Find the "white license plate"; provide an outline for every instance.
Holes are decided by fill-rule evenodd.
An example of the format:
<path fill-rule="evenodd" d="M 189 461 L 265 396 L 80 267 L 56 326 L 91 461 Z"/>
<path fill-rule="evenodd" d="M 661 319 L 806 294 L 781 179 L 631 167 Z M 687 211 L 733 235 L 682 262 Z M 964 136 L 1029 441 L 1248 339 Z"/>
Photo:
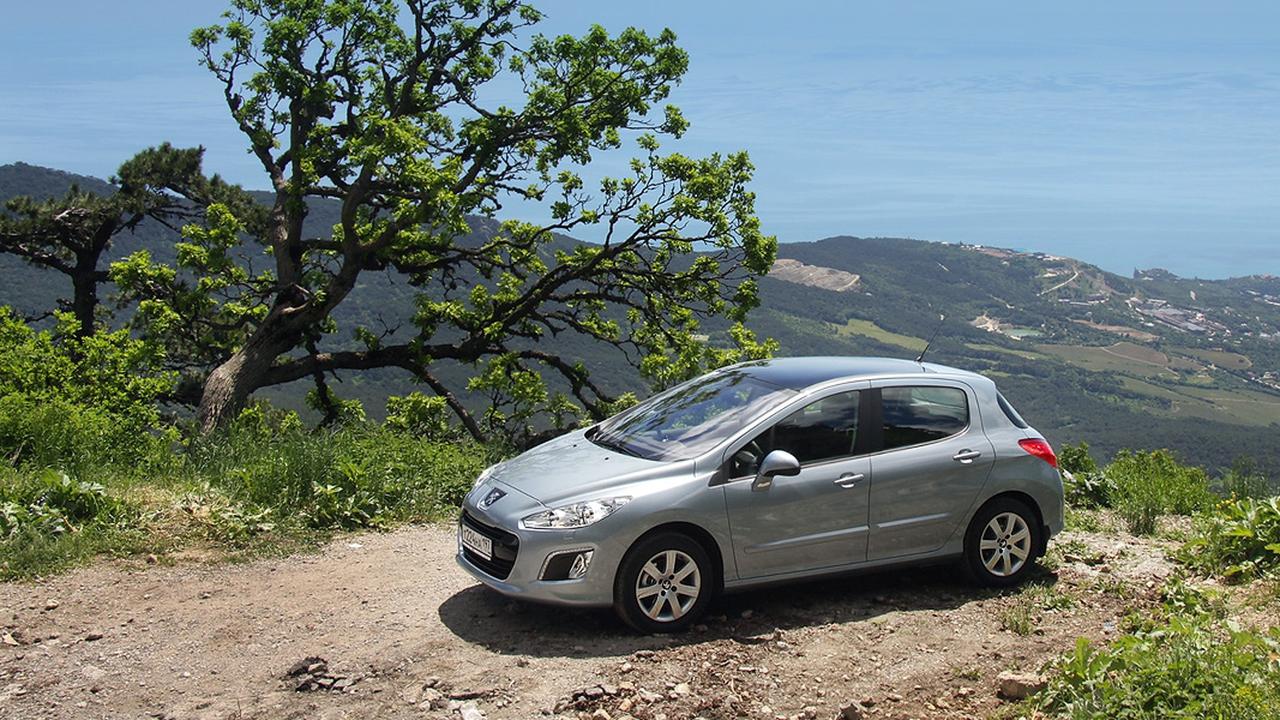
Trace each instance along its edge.
<path fill-rule="evenodd" d="M 464 524 L 460 525 L 460 535 L 463 546 L 482 556 L 486 560 L 492 560 L 492 540 L 476 531 Z"/>

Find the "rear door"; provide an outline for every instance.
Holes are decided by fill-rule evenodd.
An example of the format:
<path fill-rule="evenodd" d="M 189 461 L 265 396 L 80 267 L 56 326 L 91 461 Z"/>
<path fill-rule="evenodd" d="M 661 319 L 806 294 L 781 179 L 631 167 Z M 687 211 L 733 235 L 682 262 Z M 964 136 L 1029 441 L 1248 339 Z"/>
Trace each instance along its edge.
<path fill-rule="evenodd" d="M 865 392 L 849 388 L 813 400 L 731 450 L 726 466 L 725 494 L 738 573 L 744 579 L 844 565 L 865 560 L 867 544 L 868 492 L 871 471 L 860 424 Z M 752 490 L 757 463 L 773 449 L 787 450 L 801 461 L 801 472 L 794 477 L 776 476 L 768 490 Z"/>
<path fill-rule="evenodd" d="M 985 483 L 993 467 L 994 449 L 982 431 L 975 393 L 961 382 L 939 380 L 926 382 L 887 381 L 875 383 L 870 393 L 879 433 L 879 451 L 871 457 L 873 479 L 869 492 L 870 520 L 868 560 L 909 556 L 938 550 L 952 536 Z"/>

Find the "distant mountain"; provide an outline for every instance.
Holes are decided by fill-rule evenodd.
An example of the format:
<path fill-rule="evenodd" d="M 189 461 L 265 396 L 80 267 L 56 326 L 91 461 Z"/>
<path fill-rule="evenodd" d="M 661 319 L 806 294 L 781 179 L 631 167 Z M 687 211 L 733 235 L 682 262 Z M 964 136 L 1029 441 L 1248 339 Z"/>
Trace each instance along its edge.
<path fill-rule="evenodd" d="M 779 340 L 783 354 L 875 354 L 914 358 L 936 327 L 939 331 L 928 358 L 991 374 L 1022 413 L 1055 443 L 1087 441 L 1105 455 L 1123 447 L 1171 447 L 1192 462 L 1224 467 L 1243 454 L 1280 473 L 1280 454 L 1273 448 L 1280 428 L 1280 277 L 1260 276 L 1212 281 L 1182 279 L 1162 270 L 1138 271 L 1129 279 L 1072 258 L 998 248 L 889 238 L 834 237 L 814 242 L 783 243 L 773 274 L 761 280 L 762 307 L 751 316 L 754 329 Z M 413 290 L 392 275 L 367 275 L 339 311 L 343 320 L 391 328 L 411 316 Z M 13 258 L 0 256 L 0 302 L 30 313 L 45 310 L 70 288 Z M 17 194 L 60 195 L 71 184 L 108 193 L 111 187 L 100 180 L 23 164 L 0 166 L 0 201 Z M 610 390 L 639 389 L 634 373 L 615 350 L 583 340 L 557 343 L 563 354 L 584 358 Z M 412 381 L 394 370 L 350 375 L 337 392 L 364 400 L 372 415 L 379 416 L 385 396 L 410 390 Z M 115 257 L 146 247 L 157 257 L 172 257 L 172 233 L 145 225 L 115 248 Z M 308 220 L 318 232 L 336 222 L 336 205 L 322 202 L 311 209 Z M 307 385 L 267 392 L 276 402 L 296 407 Z M 476 237 L 493 233 L 497 224 L 477 218 L 473 226 Z M 556 244 L 567 246 L 576 241 L 561 237 Z"/>

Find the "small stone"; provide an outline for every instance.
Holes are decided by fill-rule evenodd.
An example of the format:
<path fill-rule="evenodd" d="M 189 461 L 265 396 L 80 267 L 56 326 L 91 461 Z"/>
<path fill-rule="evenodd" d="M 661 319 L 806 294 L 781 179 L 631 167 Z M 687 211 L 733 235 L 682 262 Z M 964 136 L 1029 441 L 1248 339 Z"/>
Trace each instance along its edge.
<path fill-rule="evenodd" d="M 17 640 L 12 633 L 5 633 L 3 636 L 2 641 L 5 645 L 14 646 L 19 646 L 20 644 Z"/>
<path fill-rule="evenodd" d="M 601 698 L 606 692 L 599 686 L 593 686 L 585 689 L 581 694 L 587 698 L 593 700 Z"/>
<path fill-rule="evenodd" d="M 863 707 L 870 708 L 875 706 L 877 702 L 873 697 L 868 696 L 860 701 L 860 703 Z"/>
<path fill-rule="evenodd" d="M 862 720 L 865 716 L 861 708 L 855 703 L 851 703 L 842 708 L 836 720 Z"/>
<path fill-rule="evenodd" d="M 1011 700 L 1022 700 L 1044 689 L 1048 683 L 1043 676 L 1036 673 L 1019 673 L 1010 671 L 1000 672 L 997 678 L 999 696 Z"/>
<path fill-rule="evenodd" d="M 672 691 L 678 695 L 688 695 L 692 692 L 689 684 L 685 683 L 677 683 Z"/>
<path fill-rule="evenodd" d="M 603 691 L 605 695 L 614 696 L 618 694 L 618 687 L 610 684 L 603 684 L 600 686 Z"/>
<path fill-rule="evenodd" d="M 612 720 L 612 716 L 603 708 L 598 708 L 591 716 L 592 720 Z"/>
<path fill-rule="evenodd" d="M 754 611 L 750 609 L 746 609 L 741 614 L 741 619 L 749 619 L 754 615 Z"/>
<path fill-rule="evenodd" d="M 95 632 L 90 632 L 85 635 L 84 640 L 87 642 L 91 642 L 103 639 L 103 634 L 100 632 L 93 631 Z"/>
<path fill-rule="evenodd" d="M 145 559 L 147 564 L 156 564 L 158 561 L 158 557 L 154 554 L 148 554 Z"/>
<path fill-rule="evenodd" d="M 629 698 L 625 698 L 619 703 L 618 708 L 619 712 L 625 713 L 629 713 L 633 707 L 635 703 Z"/>
<path fill-rule="evenodd" d="M 516 666 L 521 668 L 528 667 L 530 663 L 528 659 L 521 657 L 516 660 Z"/>
<path fill-rule="evenodd" d="M 51 611 L 57 609 L 61 604 L 56 600 L 50 599 L 45 603 L 44 608 L 45 611 Z"/>
<path fill-rule="evenodd" d="M 461 705 L 458 710 L 461 716 L 462 720 L 483 720 L 485 716 L 479 709 L 474 701 L 469 701 Z"/>
<path fill-rule="evenodd" d="M 887 696 L 887 700 L 891 702 L 902 702 L 905 698 L 900 694 L 896 693 L 892 693 Z"/>
<path fill-rule="evenodd" d="M 623 662 L 619 670 L 623 673 L 628 673 L 632 671 L 635 667 L 629 662 Z"/>

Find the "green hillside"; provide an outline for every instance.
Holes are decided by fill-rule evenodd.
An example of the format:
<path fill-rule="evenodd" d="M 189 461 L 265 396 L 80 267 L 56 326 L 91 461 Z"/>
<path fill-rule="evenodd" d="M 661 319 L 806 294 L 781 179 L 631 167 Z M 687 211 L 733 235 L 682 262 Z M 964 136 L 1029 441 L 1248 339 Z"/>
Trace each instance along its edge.
<path fill-rule="evenodd" d="M 1125 447 L 1168 447 L 1209 467 L 1223 467 L 1245 454 L 1267 468 L 1280 470 L 1280 456 L 1272 449 L 1280 427 L 1280 277 L 1255 277 L 1210 281 L 1178 278 L 1162 271 L 1139 272 L 1127 279 L 1074 259 L 1000 249 L 889 238 L 836 237 L 814 242 L 781 244 L 778 257 L 792 261 L 788 272 L 761 280 L 762 305 L 749 323 L 760 333 L 778 339 L 783 354 L 869 354 L 914 357 L 945 314 L 929 359 L 992 374 L 1027 418 L 1057 444 L 1086 441 L 1105 456 Z M 370 274 L 338 311 L 352 324 L 391 330 L 410 317 L 412 292 L 389 275 Z M 0 255 L 0 301 L 28 314 L 40 314 L 69 292 L 59 276 L 39 272 L 10 257 Z M 74 182 L 86 189 L 110 192 L 104 181 L 22 164 L 0 166 L 0 200 L 20 194 L 57 195 Z M 608 390 L 642 389 L 620 352 L 576 337 L 557 345 L 562 355 L 584 359 Z M 402 372 L 385 370 L 346 376 L 335 388 L 341 395 L 362 400 L 373 418 L 381 417 L 386 396 L 411 390 L 414 381 Z M 172 233 L 146 223 L 113 250 L 116 258 L 145 247 L 159 258 L 171 257 Z M 267 395 L 279 405 L 299 409 L 308 384 L 273 388 Z M 334 222 L 336 207 L 322 204 L 310 209 L 309 230 L 323 233 Z M 478 220 L 473 227 L 478 238 L 494 231 L 494 223 Z M 723 328 L 712 326 L 707 329 L 712 343 Z M 351 338 L 333 338 L 339 346 Z"/>

